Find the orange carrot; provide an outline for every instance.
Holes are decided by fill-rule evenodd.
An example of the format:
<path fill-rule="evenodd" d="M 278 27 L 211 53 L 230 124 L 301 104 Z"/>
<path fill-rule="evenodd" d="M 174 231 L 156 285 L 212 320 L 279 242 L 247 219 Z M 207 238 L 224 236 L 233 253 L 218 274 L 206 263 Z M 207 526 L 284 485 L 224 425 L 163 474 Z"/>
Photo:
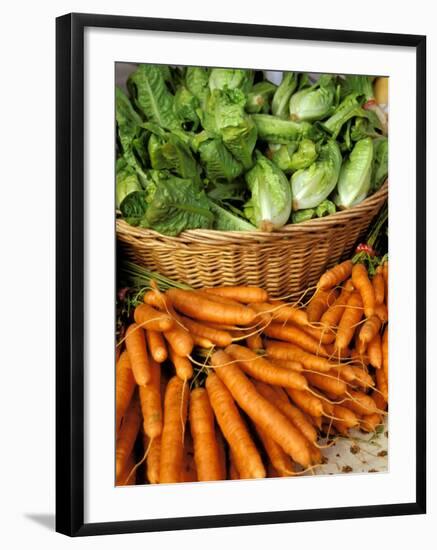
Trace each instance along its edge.
<path fill-rule="evenodd" d="M 352 281 L 356 289 L 357 289 L 361 296 L 365 317 L 370 318 L 374 314 L 375 302 L 375 293 L 371 282 L 369 279 L 366 267 L 362 264 L 359 263 L 354 265 L 352 272 Z"/>
<path fill-rule="evenodd" d="M 355 413 L 351 410 L 343 406 L 339 405 L 334 405 L 333 414 L 336 418 L 340 418 L 345 425 L 348 429 L 356 427 L 359 425 L 359 419 Z"/>
<path fill-rule="evenodd" d="M 363 346 L 367 346 L 374 338 L 379 332 L 381 326 L 381 322 L 379 318 L 375 315 L 373 315 L 365 321 L 360 330 L 359 335 L 359 340 Z"/>
<path fill-rule="evenodd" d="M 373 413 L 378 412 L 376 405 L 372 398 L 368 395 L 362 392 L 351 390 L 349 392 L 350 397 L 346 399 L 343 403 L 344 407 L 348 408 L 354 412 L 359 415 L 368 415 Z"/>
<path fill-rule="evenodd" d="M 184 328 L 177 323 L 172 329 L 163 333 L 165 338 L 170 346 L 170 356 L 172 351 L 179 356 L 184 357 L 191 354 L 192 350 L 194 346 L 194 342 L 193 338 L 189 332 Z"/>
<path fill-rule="evenodd" d="M 332 329 L 328 329 L 327 327 L 323 328 L 319 328 L 310 326 L 301 326 L 301 330 L 310 336 L 318 342 L 325 345 L 334 343 L 335 338 L 335 334 Z"/>
<path fill-rule="evenodd" d="M 379 305 L 375 306 L 375 315 L 378 316 L 382 323 L 386 323 L 388 320 L 388 312 L 387 307 L 384 303 Z"/>
<path fill-rule="evenodd" d="M 161 438 L 161 448 L 159 477 L 160 483 L 172 483 L 181 481 L 185 425 L 187 416 L 188 396 L 188 391 L 183 382 L 179 377 L 175 376 L 169 380 L 167 385 L 164 402 L 164 423 Z"/>
<path fill-rule="evenodd" d="M 256 317 L 256 313 L 248 307 L 240 304 L 236 305 L 217 303 L 196 294 L 195 292 L 177 289 L 171 289 L 166 292 L 176 309 L 188 316 L 196 319 L 218 323 L 244 325 L 248 325 L 253 323 Z"/>
<path fill-rule="evenodd" d="M 121 427 L 117 436 L 116 445 L 116 477 L 118 478 L 122 473 L 125 468 L 127 460 L 131 453 L 140 427 L 141 421 L 138 399 L 134 396 L 123 419 Z"/>
<path fill-rule="evenodd" d="M 337 397 L 342 396 L 346 393 L 347 387 L 345 382 L 337 378 L 316 373 L 305 373 L 305 377 L 311 385 L 321 390 L 326 391 L 332 395 Z"/>
<path fill-rule="evenodd" d="M 382 355 L 381 338 L 378 332 L 372 340 L 368 345 L 367 352 L 370 364 L 375 368 L 379 369 L 382 365 Z"/>
<path fill-rule="evenodd" d="M 266 302 L 268 299 L 268 293 L 263 289 L 258 287 L 244 286 L 231 286 L 227 287 L 204 288 L 204 292 L 230 298 L 237 301 L 245 303 L 253 303 Z"/>
<path fill-rule="evenodd" d="M 125 413 L 128 407 L 134 392 L 135 386 L 135 380 L 132 371 L 127 351 L 123 351 L 118 359 L 116 366 L 116 429 L 119 429 L 121 420 Z"/>
<path fill-rule="evenodd" d="M 192 365 L 190 361 L 187 357 L 182 357 L 177 354 L 170 348 L 170 358 L 175 368 L 175 371 L 177 375 L 182 381 L 186 381 L 193 377 L 193 369 Z"/>
<path fill-rule="evenodd" d="M 344 287 L 339 296 L 335 301 L 323 314 L 320 319 L 320 322 L 325 329 L 328 330 L 333 328 L 337 326 L 343 314 L 344 310 L 352 292 L 348 287 Z"/>
<path fill-rule="evenodd" d="M 133 468 L 134 468 L 135 464 L 133 453 L 131 453 L 127 459 L 125 465 L 124 469 L 121 473 L 116 480 L 116 486 L 135 485 L 136 481 L 136 477 L 135 472 L 130 475 Z"/>
<path fill-rule="evenodd" d="M 385 377 L 388 381 L 388 368 L 389 364 L 388 353 L 388 324 L 385 328 L 382 339 L 382 348 L 381 346 L 382 354 L 382 365 L 384 372 Z"/>
<path fill-rule="evenodd" d="M 225 349 L 226 352 L 233 360 L 238 361 L 238 365 L 248 374 L 254 378 L 275 385 L 294 388 L 303 390 L 308 387 L 305 377 L 298 373 L 292 370 L 274 365 L 248 348 L 234 344 Z"/>
<path fill-rule="evenodd" d="M 357 385 L 361 386 L 366 389 L 375 385 L 373 378 L 370 375 L 365 368 L 357 366 L 350 366 L 354 373 L 355 378 L 353 382 Z"/>
<path fill-rule="evenodd" d="M 184 445 L 183 454 L 183 463 L 182 467 L 181 480 L 184 482 L 194 482 L 198 481 L 196 465 L 194 459 L 194 450 L 193 443 L 190 431 L 188 429 L 185 433 Z"/>
<path fill-rule="evenodd" d="M 232 337 L 229 332 L 212 328 L 204 324 L 199 323 L 189 318 L 184 316 L 180 316 L 181 320 L 183 324 L 189 331 L 193 335 L 208 339 L 215 344 L 221 347 L 225 347 L 232 343 Z"/>
<path fill-rule="evenodd" d="M 292 322 L 300 326 L 304 326 L 308 325 L 308 319 L 305 311 L 283 301 L 275 300 L 274 302 L 266 303 L 256 303 L 248 304 L 251 308 L 260 313 L 260 312 L 269 313 L 277 321 L 283 322 L 288 321 Z"/>
<path fill-rule="evenodd" d="M 375 296 L 375 305 L 379 305 L 384 303 L 385 286 L 385 282 L 382 273 L 377 271 L 372 280 Z"/>
<path fill-rule="evenodd" d="M 145 338 L 143 329 L 134 323 L 127 328 L 126 335 L 126 346 L 132 370 L 136 383 L 141 386 L 151 381 L 151 371 L 150 362 L 148 357 Z"/>
<path fill-rule="evenodd" d="M 144 295 L 143 299 L 144 303 L 157 309 L 161 311 L 170 311 L 171 307 L 171 301 L 167 295 L 160 292 L 157 292 L 153 290 L 148 290 Z"/>
<path fill-rule="evenodd" d="M 317 355 L 327 356 L 328 354 L 323 345 L 318 341 L 314 339 L 299 328 L 291 325 L 285 325 L 278 323 L 272 323 L 264 329 L 264 333 L 268 336 L 275 339 L 285 341 L 297 345 L 304 350 Z"/>
<path fill-rule="evenodd" d="M 248 478 L 263 478 L 266 474 L 262 461 L 257 449 L 235 404 L 231 394 L 215 372 L 211 372 L 206 379 L 206 387 L 210 402 L 221 430 L 231 449 L 231 456 L 234 455 L 234 464 L 235 462 L 235 456 L 241 457 L 240 464 L 242 471 L 238 473 L 243 477 Z"/>
<path fill-rule="evenodd" d="M 309 323 L 317 322 L 320 320 L 324 312 L 335 302 L 336 296 L 334 291 L 328 291 L 318 290 L 313 296 L 310 301 L 307 307 L 307 315 Z"/>
<path fill-rule="evenodd" d="M 352 271 L 353 265 L 351 260 L 346 260 L 330 269 L 321 276 L 317 286 L 322 290 L 327 290 L 334 287 L 338 285 L 347 279 L 351 275 Z"/>
<path fill-rule="evenodd" d="M 161 363 L 167 359 L 168 355 L 167 348 L 161 332 L 149 330 L 146 330 L 146 337 L 147 345 L 149 352 L 152 357 L 156 362 Z"/>
<path fill-rule="evenodd" d="M 146 475 L 149 483 L 154 484 L 158 484 L 159 482 L 160 457 L 161 453 L 161 435 L 153 439 L 150 443 L 149 451 L 146 460 Z M 147 439 L 147 444 L 144 445 L 145 449 L 148 449 L 149 442 Z"/>
<path fill-rule="evenodd" d="M 306 439 L 311 443 L 315 443 L 317 440 L 317 432 L 301 410 L 291 404 L 285 391 L 281 388 L 275 388 L 261 382 L 255 382 L 256 389 L 261 395 L 267 399 L 283 413 L 292 423 L 295 427 L 299 429 Z"/>
<path fill-rule="evenodd" d="M 257 333 L 247 337 L 246 340 L 247 347 L 252 350 L 257 350 L 262 349 L 263 345 L 261 336 Z"/>
<path fill-rule="evenodd" d="M 363 416 L 360 422 L 360 427 L 363 431 L 370 432 L 375 432 L 377 427 L 382 424 L 382 418 L 380 414 L 376 413 L 371 413 L 373 414 Z"/>
<path fill-rule="evenodd" d="M 196 388 L 191 392 L 190 401 L 190 410 L 189 414 L 191 431 L 194 445 L 194 458 L 196 466 L 198 481 L 204 481 L 218 480 L 222 479 L 222 466 L 220 462 L 219 450 L 215 433 L 214 420 L 214 416 L 207 392 L 204 388 Z"/>
<path fill-rule="evenodd" d="M 160 435 L 162 431 L 162 411 L 160 387 L 160 378 L 161 368 L 159 364 L 153 360 L 150 360 L 151 366 L 152 378 L 150 382 L 144 386 L 140 386 L 139 391 L 140 400 L 143 417 L 143 428 L 146 435 L 151 439 L 152 439 Z"/>
<path fill-rule="evenodd" d="M 216 440 L 218 451 L 220 467 L 220 479 L 225 480 L 227 476 L 226 457 L 225 444 L 223 436 L 219 428 L 216 426 L 215 432 Z"/>
<path fill-rule="evenodd" d="M 277 408 L 257 392 L 253 384 L 235 364 L 229 364 L 229 355 L 222 351 L 217 351 L 211 358 L 211 362 L 216 368 L 216 374 L 225 384 L 239 405 L 253 421 L 283 448 L 285 452 L 291 456 L 293 460 L 305 467 L 309 467 L 311 460 L 306 441 L 304 437 Z"/>
<path fill-rule="evenodd" d="M 384 278 L 385 286 L 385 302 L 388 307 L 388 293 L 389 273 L 389 265 L 388 260 L 383 264 L 382 269 L 382 273 Z"/>
<path fill-rule="evenodd" d="M 353 337 L 355 330 L 363 315 L 363 305 L 361 295 L 357 292 L 353 292 L 349 298 L 345 309 L 339 323 L 335 345 L 340 350 L 348 347 Z"/>
<path fill-rule="evenodd" d="M 194 346 L 195 346 L 207 349 L 214 347 L 214 343 L 210 340 L 206 339 L 206 338 L 195 335 L 192 334 L 191 336 L 193 340 Z"/>
<path fill-rule="evenodd" d="M 322 372 L 327 372 L 334 366 L 328 359 L 311 354 L 292 344 L 270 340 L 266 341 L 266 347 L 267 355 L 277 359 L 296 361 L 304 365 L 306 369 L 314 370 Z"/>
<path fill-rule="evenodd" d="M 287 393 L 288 393 L 292 400 L 300 409 L 308 414 L 313 417 L 319 417 L 323 415 L 323 405 L 321 400 L 317 397 L 306 391 L 297 390 L 290 388 L 286 388 Z"/>
<path fill-rule="evenodd" d="M 282 477 L 292 476 L 294 473 L 292 460 L 276 442 L 263 430 L 258 426 L 256 426 L 257 432 L 269 459 L 277 473 Z"/>
<path fill-rule="evenodd" d="M 238 480 L 240 479 L 240 475 L 237 468 L 236 463 L 235 456 L 231 448 L 230 455 L 230 459 L 229 476 L 231 480 Z"/>
<path fill-rule="evenodd" d="M 271 364 L 290 369 L 296 372 L 302 372 L 303 370 L 303 365 L 300 363 L 295 361 L 279 359 L 276 359 L 272 357 L 268 357 L 270 358 L 268 359 Z"/>
<path fill-rule="evenodd" d="M 327 352 L 329 355 L 329 357 L 338 360 L 350 359 L 352 352 L 350 348 L 339 349 L 336 347 L 335 342 L 331 344 L 325 344 L 325 348 Z M 335 339 L 335 334 L 334 336 L 334 341 Z"/>
<path fill-rule="evenodd" d="M 377 391 L 373 391 L 371 395 L 371 396 L 379 410 L 384 411 L 387 409 L 387 403 L 382 394 Z"/>
<path fill-rule="evenodd" d="M 172 328 L 174 324 L 173 319 L 168 315 L 155 309 L 144 303 L 136 306 L 134 313 L 134 318 L 136 323 L 146 329 L 153 330 L 161 332 Z"/>
<path fill-rule="evenodd" d="M 377 389 L 381 392 L 386 402 L 388 402 L 388 380 L 383 369 L 377 369 L 375 373 L 376 381 L 376 385 Z"/>

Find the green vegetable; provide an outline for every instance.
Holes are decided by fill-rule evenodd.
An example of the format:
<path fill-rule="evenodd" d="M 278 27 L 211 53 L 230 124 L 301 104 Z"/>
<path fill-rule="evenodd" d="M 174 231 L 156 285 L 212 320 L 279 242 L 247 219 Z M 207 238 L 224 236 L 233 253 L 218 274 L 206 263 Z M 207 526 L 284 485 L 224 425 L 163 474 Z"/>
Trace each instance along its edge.
<path fill-rule="evenodd" d="M 306 221 L 307 221 L 316 217 L 316 211 L 313 207 L 308 209 L 299 210 L 297 211 L 292 213 L 292 222 L 295 223 L 300 223 Z"/>
<path fill-rule="evenodd" d="M 321 147 L 318 159 L 307 168 L 296 171 L 292 176 L 291 180 L 293 200 L 293 210 L 298 210 L 316 207 L 331 194 L 338 180 L 342 159 L 338 144 L 333 140 L 329 140 L 326 144 Z"/>
<path fill-rule="evenodd" d="M 334 78 L 329 75 L 323 75 L 313 86 L 306 88 L 293 94 L 290 100 L 289 106 L 290 118 L 293 120 L 300 120 L 311 121 L 320 120 L 327 116 L 331 111 L 334 99 L 335 89 Z"/>
<path fill-rule="evenodd" d="M 281 145 L 272 153 L 272 161 L 282 170 L 286 173 L 291 173 L 297 170 L 305 168 L 311 165 L 316 159 L 318 154 L 316 144 L 312 141 L 308 139 L 302 139 L 299 143 L 295 142 L 285 145 Z"/>
<path fill-rule="evenodd" d="M 373 139 L 374 159 L 371 178 L 371 191 L 374 192 L 378 190 L 387 178 L 388 174 L 388 140 L 385 136 L 374 140 Z"/>
<path fill-rule="evenodd" d="M 128 195 L 122 202 L 120 206 L 123 215 L 130 224 L 152 229 L 166 235 L 177 235 L 186 229 L 205 228 L 211 228 L 215 217 L 210 210 L 210 203 L 204 191 L 199 186 L 189 179 L 183 179 L 160 172 L 152 174 L 152 179 L 146 191 L 137 191 Z"/>
<path fill-rule="evenodd" d="M 291 190 L 290 185 L 285 175 L 276 165 L 257 151 L 255 166 L 245 174 L 246 181 L 251 192 L 251 199 L 245 204 L 244 213 L 249 220 L 260 229 L 264 231 L 270 231 L 277 229 L 286 224 L 291 212 Z"/>
<path fill-rule="evenodd" d="M 343 164 L 338 181 L 337 190 L 334 198 L 336 205 L 340 208 L 348 208 L 362 201 L 367 195 L 370 189 L 372 169 L 373 151 L 373 146 L 371 138 L 365 138 L 356 143 L 348 159 Z"/>
<path fill-rule="evenodd" d="M 207 194 L 210 198 L 220 202 L 221 203 L 228 201 L 234 201 L 243 202 L 247 193 L 247 187 L 245 181 L 241 179 L 237 179 L 227 183 L 217 181 L 208 183 L 207 188 Z M 229 203 L 227 206 L 230 207 Z"/>
<path fill-rule="evenodd" d="M 372 82 L 373 78 L 368 76 L 354 75 L 346 75 L 341 81 L 341 87 L 340 85 L 341 93 L 341 99 L 348 95 L 354 93 L 358 95 L 362 95 L 367 100 L 374 98 L 374 94 Z"/>
<path fill-rule="evenodd" d="M 265 112 L 269 110 L 269 104 L 272 97 L 276 89 L 275 85 L 267 81 L 261 81 L 253 86 L 252 90 L 248 93 L 245 108 L 248 113 L 254 113 Z"/>
<path fill-rule="evenodd" d="M 170 130 L 181 127 L 181 121 L 176 115 L 174 111 L 174 97 L 167 88 L 162 69 L 156 65 L 140 65 L 136 71 L 130 75 L 127 84 L 130 93 L 136 106 L 144 115 L 149 120 L 156 123 L 163 128 Z"/>
<path fill-rule="evenodd" d="M 214 202 L 210 200 L 210 207 L 215 216 L 213 228 L 217 230 L 224 231 L 252 231 L 256 230 L 256 227 L 247 221 L 225 209 L 221 207 Z"/>
<path fill-rule="evenodd" d="M 327 199 L 323 201 L 322 201 L 317 207 L 315 211 L 316 216 L 320 218 L 323 217 L 333 214 L 336 212 L 336 208 L 335 204 L 331 201 Z"/>
<path fill-rule="evenodd" d="M 246 93 L 248 93 L 252 86 L 254 75 L 253 71 L 241 69 L 233 69 L 215 68 L 211 70 L 209 81 L 209 87 L 211 92 L 215 90 L 235 89 L 239 89 Z"/>
<path fill-rule="evenodd" d="M 200 144 L 199 149 L 200 158 L 205 170 L 207 177 L 212 181 L 231 181 L 238 177 L 243 171 L 242 165 L 233 157 L 220 138 L 215 138 L 203 142 Z"/>
<path fill-rule="evenodd" d="M 274 95 L 272 101 L 272 111 L 273 115 L 284 118 L 289 116 L 289 104 L 290 98 L 297 87 L 298 79 L 297 73 L 291 72 L 287 72 L 283 74 L 283 78 Z"/>
<path fill-rule="evenodd" d="M 124 200 L 126 196 L 133 192 L 141 190 L 141 185 L 135 172 L 121 156 L 116 163 L 116 209 L 120 208 L 120 203 Z"/>
<path fill-rule="evenodd" d="M 174 109 L 177 117 L 185 123 L 191 123 L 193 130 L 197 129 L 199 122 L 199 118 L 197 112 L 200 103 L 196 96 L 195 96 L 184 86 L 182 85 L 177 88 L 174 100 Z"/>
<path fill-rule="evenodd" d="M 209 94 L 209 89 L 208 85 L 209 81 L 209 70 L 199 67 L 187 67 L 185 75 L 185 81 L 187 89 L 198 99 L 201 105 L 203 105 L 207 98 Z"/>
<path fill-rule="evenodd" d="M 264 114 L 253 114 L 252 118 L 256 125 L 258 132 L 258 137 L 265 141 L 281 144 L 286 144 L 298 140 L 303 137 L 310 137 L 317 134 L 316 130 L 309 122 L 297 122 L 280 118 L 272 115 Z"/>
<path fill-rule="evenodd" d="M 164 136 L 160 135 L 152 134 L 149 140 L 148 149 L 152 168 L 156 170 L 162 170 L 167 169 L 184 178 L 190 178 L 194 181 L 200 183 L 200 170 L 189 147 L 177 136 L 171 133 L 165 133 Z"/>
<path fill-rule="evenodd" d="M 288 144 L 269 144 L 269 157 L 280 169 L 286 173 L 291 172 L 290 168 L 291 160 L 293 153 L 297 150 L 298 146 L 297 142 L 292 142 Z"/>

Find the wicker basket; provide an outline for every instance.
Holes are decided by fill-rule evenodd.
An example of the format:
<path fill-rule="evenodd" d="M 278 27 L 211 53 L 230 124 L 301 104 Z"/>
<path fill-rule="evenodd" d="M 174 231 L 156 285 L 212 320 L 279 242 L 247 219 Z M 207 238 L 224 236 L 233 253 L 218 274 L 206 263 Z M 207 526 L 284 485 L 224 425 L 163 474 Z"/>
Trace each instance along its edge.
<path fill-rule="evenodd" d="M 116 223 L 117 235 L 122 251 L 128 259 L 170 278 L 184 282 L 194 287 L 226 285 L 253 285 L 262 286 L 274 297 L 289 295 L 296 298 L 307 286 L 313 286 L 325 269 L 351 255 L 354 244 L 365 235 L 372 220 L 388 197 L 388 181 L 379 191 L 354 207 L 326 217 L 298 224 L 284 226 L 279 232 L 229 232 L 209 230 L 188 230 L 176 237 L 164 236 L 154 231 L 131 226 L 119 218 Z"/>

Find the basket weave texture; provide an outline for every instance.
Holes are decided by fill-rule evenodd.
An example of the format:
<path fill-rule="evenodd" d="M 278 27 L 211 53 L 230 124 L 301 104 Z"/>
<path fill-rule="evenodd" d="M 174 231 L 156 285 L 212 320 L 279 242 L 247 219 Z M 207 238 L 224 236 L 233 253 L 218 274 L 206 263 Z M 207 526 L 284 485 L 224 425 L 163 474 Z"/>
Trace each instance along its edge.
<path fill-rule="evenodd" d="M 177 237 L 168 237 L 151 230 L 131 226 L 121 219 L 116 220 L 116 229 L 118 242 L 124 255 L 132 261 L 168 277 L 188 284 L 194 288 L 224 285 L 254 285 L 264 287 L 272 297 L 290 296 L 295 298 L 308 287 L 314 285 L 323 272 L 336 263 L 350 256 L 357 241 L 365 236 L 371 222 L 386 201 L 388 194 L 388 182 L 385 182 L 379 191 L 354 207 L 329 216 L 297 224 L 290 224 L 273 233 L 256 231 L 250 232 L 231 232 L 198 229 L 185 231 Z"/>

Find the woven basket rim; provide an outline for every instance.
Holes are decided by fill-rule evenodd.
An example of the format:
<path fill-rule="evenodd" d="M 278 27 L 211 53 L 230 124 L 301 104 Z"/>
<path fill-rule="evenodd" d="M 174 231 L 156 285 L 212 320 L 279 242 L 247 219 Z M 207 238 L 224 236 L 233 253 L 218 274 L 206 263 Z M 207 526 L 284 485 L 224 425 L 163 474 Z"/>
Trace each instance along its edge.
<path fill-rule="evenodd" d="M 187 244 L 196 241 L 210 242 L 212 243 L 241 240 L 241 242 L 258 240 L 262 241 L 288 238 L 292 235 L 310 233 L 317 231 L 327 230 L 339 224 L 345 224 L 351 219 L 361 216 L 366 210 L 371 209 L 378 203 L 386 199 L 388 195 L 388 181 L 387 179 L 378 191 L 354 207 L 336 212 L 328 216 L 295 224 L 284 225 L 280 230 L 272 232 L 254 231 L 224 231 L 208 229 L 195 229 L 187 230 L 174 237 L 165 235 L 153 230 L 129 225 L 126 221 L 120 218 L 116 219 L 117 233 L 129 234 L 133 237 L 140 238 L 153 239 L 181 244 Z"/>

